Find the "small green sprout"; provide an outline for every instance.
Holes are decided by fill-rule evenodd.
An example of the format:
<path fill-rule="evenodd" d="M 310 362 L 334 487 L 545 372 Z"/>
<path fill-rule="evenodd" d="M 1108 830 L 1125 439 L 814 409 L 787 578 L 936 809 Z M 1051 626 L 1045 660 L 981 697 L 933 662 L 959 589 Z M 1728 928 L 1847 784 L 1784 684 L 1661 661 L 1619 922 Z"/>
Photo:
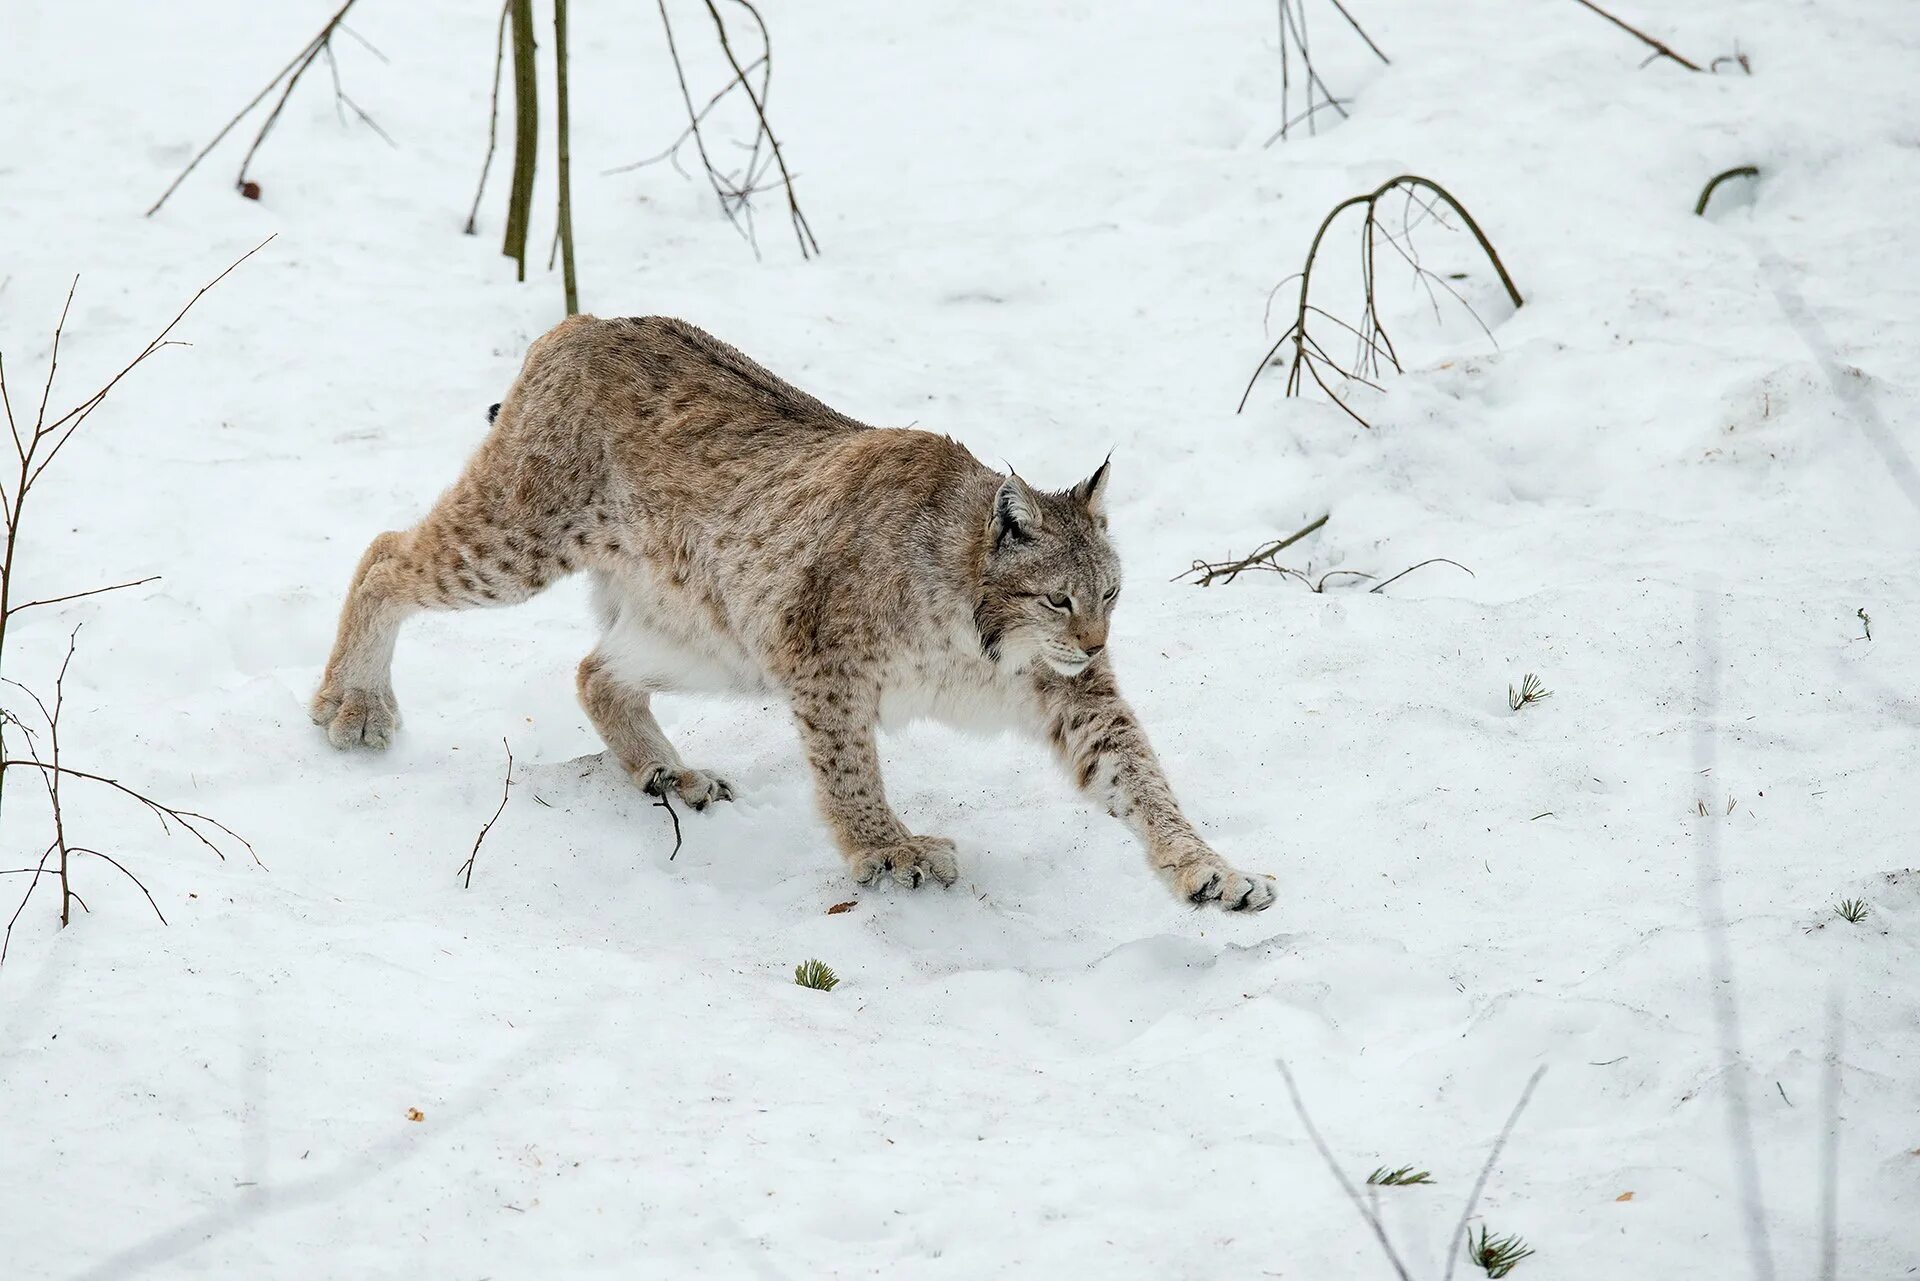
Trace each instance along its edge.
<path fill-rule="evenodd" d="M 838 984 L 839 980 L 833 969 L 817 959 L 810 959 L 796 966 L 795 981 L 800 986 L 823 991 L 830 991 Z"/>

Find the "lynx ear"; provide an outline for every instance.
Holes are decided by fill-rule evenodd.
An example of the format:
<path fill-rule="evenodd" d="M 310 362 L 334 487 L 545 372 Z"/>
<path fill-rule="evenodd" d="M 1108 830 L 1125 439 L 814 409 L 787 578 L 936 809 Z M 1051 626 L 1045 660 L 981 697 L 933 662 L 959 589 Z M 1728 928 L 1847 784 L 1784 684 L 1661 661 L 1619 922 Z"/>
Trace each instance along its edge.
<path fill-rule="evenodd" d="M 1071 494 L 1092 516 L 1101 517 L 1105 516 L 1104 499 L 1110 472 L 1110 455 L 1091 476 L 1074 487 Z"/>
<path fill-rule="evenodd" d="M 993 547 L 997 549 L 1008 537 L 1023 542 L 1033 537 L 1041 529 L 1041 513 L 1037 497 L 1028 485 L 1015 474 L 1010 474 L 995 496 L 989 527 Z"/>

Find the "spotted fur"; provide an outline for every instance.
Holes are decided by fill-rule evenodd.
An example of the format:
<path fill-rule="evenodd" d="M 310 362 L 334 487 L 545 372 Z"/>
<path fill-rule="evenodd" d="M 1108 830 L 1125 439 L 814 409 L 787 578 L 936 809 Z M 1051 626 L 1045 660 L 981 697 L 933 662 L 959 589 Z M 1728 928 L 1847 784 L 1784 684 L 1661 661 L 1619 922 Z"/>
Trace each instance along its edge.
<path fill-rule="evenodd" d="M 400 625 L 414 612 L 516 604 L 572 572 L 591 573 L 604 635 L 577 671 L 580 701 L 610 750 L 639 785 L 704 806 L 734 795 L 724 778 L 685 765 L 651 713 L 651 696 L 671 689 L 770 692 L 785 697 L 798 726 L 823 812 L 855 879 L 953 883 L 958 873 L 952 841 L 911 832 L 887 803 L 875 742 L 877 724 L 924 715 L 969 725 L 1016 726 L 1044 735 L 1076 783 L 1138 834 L 1155 869 L 1182 898 L 1238 910 L 1263 910 L 1275 899 L 1272 878 L 1235 871 L 1209 849 L 1184 816 L 1132 711 L 1118 693 L 1105 647 L 1121 571 L 1106 534 L 1107 463 L 1071 489 L 1051 493 L 985 467 L 953 439 L 916 430 L 871 428 L 842 415 L 692 325 L 665 318 L 604 320 L 577 315 L 535 342 L 466 471 L 415 528 L 376 537 L 357 568 L 312 713 L 335 746 L 385 747 L 399 725 L 389 668 Z"/>

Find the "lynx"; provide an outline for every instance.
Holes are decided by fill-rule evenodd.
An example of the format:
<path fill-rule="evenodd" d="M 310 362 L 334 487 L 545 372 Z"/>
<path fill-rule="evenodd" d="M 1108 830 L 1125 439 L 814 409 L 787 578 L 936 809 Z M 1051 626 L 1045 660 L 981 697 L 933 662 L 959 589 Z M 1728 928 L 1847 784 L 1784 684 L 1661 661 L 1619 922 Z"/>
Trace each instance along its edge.
<path fill-rule="evenodd" d="M 673 793 L 697 810 L 734 797 L 725 778 L 685 764 L 654 718 L 650 699 L 665 691 L 776 691 L 790 704 L 816 784 L 819 805 L 857 883 L 952 884 L 958 875 L 953 841 L 911 832 L 888 804 L 876 750 L 876 725 L 918 717 L 1019 727 L 1046 739 L 1075 782 L 1135 831 L 1160 877 L 1186 900 L 1242 912 L 1267 909 L 1277 895 L 1272 877 L 1235 871 L 1203 841 L 1183 814 L 1138 721 L 1118 690 L 1105 646 L 1122 581 L 1104 510 L 1109 464 L 1065 492 L 1044 492 L 985 467 L 955 440 L 919 430 L 872 428 L 840 414 L 694 326 L 672 319 L 571 317 L 536 341 L 466 471 L 414 529 L 375 537 L 357 567 L 311 715 L 335 747 L 386 747 L 399 723 L 389 672 L 398 630 L 413 612 L 517 604 L 574 571 L 588 571 L 604 635 L 577 670 L 578 697 L 623 770 L 652 795 Z"/>

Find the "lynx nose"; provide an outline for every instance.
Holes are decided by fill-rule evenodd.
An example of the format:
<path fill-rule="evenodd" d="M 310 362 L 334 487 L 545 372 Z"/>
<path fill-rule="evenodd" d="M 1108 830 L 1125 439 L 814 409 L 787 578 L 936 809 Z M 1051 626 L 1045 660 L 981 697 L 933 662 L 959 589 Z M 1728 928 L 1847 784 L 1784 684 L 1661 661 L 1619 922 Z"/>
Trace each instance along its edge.
<path fill-rule="evenodd" d="M 1083 646 L 1084 651 L 1089 659 L 1098 656 L 1105 648 L 1105 643 L 1096 643 Z"/>

